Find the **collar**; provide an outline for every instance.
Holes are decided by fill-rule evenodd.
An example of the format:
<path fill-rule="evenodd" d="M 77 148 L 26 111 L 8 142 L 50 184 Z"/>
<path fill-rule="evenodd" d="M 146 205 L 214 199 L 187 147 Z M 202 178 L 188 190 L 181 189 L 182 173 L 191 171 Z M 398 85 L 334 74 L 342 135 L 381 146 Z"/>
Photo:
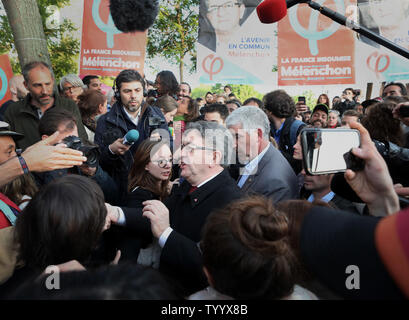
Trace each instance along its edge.
<path fill-rule="evenodd" d="M 135 125 L 136 127 L 138 124 L 138 122 L 140 117 L 142 106 L 142 104 L 139 108 L 138 113 L 135 118 L 128 112 L 126 108 L 122 105 L 122 109 L 126 115 Z"/>
<path fill-rule="evenodd" d="M 242 175 L 248 175 L 252 173 L 257 167 L 259 163 L 267 151 L 270 146 L 270 142 L 256 157 L 247 164 L 245 165 L 244 170 Z"/>
<path fill-rule="evenodd" d="M 204 181 L 197 186 L 197 188 L 199 188 L 208 182 L 213 179 L 217 176 L 222 172 L 223 172 L 223 170 L 218 173 L 212 176 L 208 179 Z"/>
<path fill-rule="evenodd" d="M 321 198 L 320 200 L 325 202 L 327 203 L 333 199 L 335 195 L 336 194 L 332 191 L 330 191 L 330 192 Z M 313 202 L 315 199 L 314 195 L 312 193 L 308 199 L 309 202 Z"/>

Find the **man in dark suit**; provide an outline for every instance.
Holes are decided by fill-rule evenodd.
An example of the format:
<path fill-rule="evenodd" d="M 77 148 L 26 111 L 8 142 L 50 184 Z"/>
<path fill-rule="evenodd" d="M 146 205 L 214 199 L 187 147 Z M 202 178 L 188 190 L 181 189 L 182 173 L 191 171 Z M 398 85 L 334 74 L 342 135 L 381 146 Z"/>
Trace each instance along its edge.
<path fill-rule="evenodd" d="M 249 106 L 245 106 L 233 111 L 230 116 L 226 119 L 226 125 L 236 136 L 236 146 L 238 153 L 239 161 L 246 166 L 242 168 L 237 184 L 245 193 L 256 193 L 264 195 L 270 198 L 275 202 L 291 199 L 296 199 L 298 196 L 297 178 L 292 168 L 280 151 L 271 144 L 269 138 L 270 124 L 267 115 L 260 109 Z"/>
<path fill-rule="evenodd" d="M 211 122 L 199 121 L 190 124 L 182 137 L 181 164 L 181 176 L 185 179 L 176 192 L 169 197 L 165 203 L 155 200 L 145 201 L 143 209 L 122 208 L 116 212 L 118 207 L 108 207 L 112 222 L 131 228 L 143 236 L 153 236 L 158 238 L 161 249 L 160 264 L 160 269 L 169 275 L 178 280 L 187 288 L 189 294 L 208 286 L 202 267 L 201 254 L 198 244 L 201 239 L 201 231 L 209 214 L 214 210 L 224 207 L 233 200 L 240 197 L 241 193 L 235 182 L 222 165 L 230 162 L 232 138 L 228 130 L 222 126 Z"/>

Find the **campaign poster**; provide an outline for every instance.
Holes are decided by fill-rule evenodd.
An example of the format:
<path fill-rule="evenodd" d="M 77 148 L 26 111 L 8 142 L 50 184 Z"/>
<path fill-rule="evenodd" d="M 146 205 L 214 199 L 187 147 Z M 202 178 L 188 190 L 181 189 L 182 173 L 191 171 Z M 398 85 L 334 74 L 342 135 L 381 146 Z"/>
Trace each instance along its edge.
<path fill-rule="evenodd" d="M 355 84 L 355 51 L 354 47 L 355 39 L 354 32 L 323 15 L 318 11 L 311 8 L 306 4 L 299 4 L 287 10 L 287 16 L 278 22 L 278 86 L 309 85 Z M 321 0 L 316 2 L 339 13 L 352 19 L 356 10 L 356 0 Z"/>
<path fill-rule="evenodd" d="M 360 25 L 367 28 L 375 34 L 382 37 L 409 51 L 409 1 L 405 0 L 358 0 L 359 20 Z M 380 82 L 384 81 L 388 82 L 405 80 L 409 80 L 409 66 L 408 59 L 380 45 L 376 42 L 361 35 L 357 35 L 356 48 L 356 55 L 360 62 L 357 66 L 357 81 L 364 82 Z"/>
<path fill-rule="evenodd" d="M 82 36 L 80 58 L 80 75 L 92 74 L 103 76 L 116 76 L 121 71 L 125 69 L 135 69 L 143 75 L 147 32 L 123 33 L 116 28 L 109 11 L 109 0 L 84 0 Z"/>
<path fill-rule="evenodd" d="M 9 58 L 7 54 L 3 54 L 5 55 L 0 55 L 0 106 L 4 104 L 7 101 L 11 99 L 11 94 L 9 88 L 9 80 L 13 77 L 13 73 Z"/>
<path fill-rule="evenodd" d="M 201 0 L 199 11 L 199 31 L 197 47 L 197 68 L 199 75 L 199 82 L 206 84 L 224 83 L 235 84 L 272 84 L 274 75 L 273 71 L 276 60 L 273 25 L 262 24 L 257 17 L 256 7 L 262 0 Z"/>

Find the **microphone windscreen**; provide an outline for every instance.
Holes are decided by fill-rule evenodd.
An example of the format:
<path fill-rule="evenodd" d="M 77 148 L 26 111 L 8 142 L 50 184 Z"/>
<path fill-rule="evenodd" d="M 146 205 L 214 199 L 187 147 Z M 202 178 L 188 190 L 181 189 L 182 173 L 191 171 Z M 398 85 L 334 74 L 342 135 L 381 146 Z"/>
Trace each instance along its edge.
<path fill-rule="evenodd" d="M 139 138 L 139 132 L 137 130 L 133 129 L 129 131 L 128 131 L 124 138 L 127 142 L 132 143 L 136 142 Z"/>
<path fill-rule="evenodd" d="M 152 26 L 157 16 L 159 9 L 159 5 L 158 0 L 110 0 L 110 12 L 116 28 L 123 32 L 127 33 L 130 32 L 143 31 L 147 30 L 151 26 Z"/>
<path fill-rule="evenodd" d="M 257 9 L 257 13 L 260 21 L 265 24 L 274 23 L 280 20 L 286 16 L 287 12 L 287 5 L 285 0 L 265 0 L 259 4 L 256 9 Z"/>

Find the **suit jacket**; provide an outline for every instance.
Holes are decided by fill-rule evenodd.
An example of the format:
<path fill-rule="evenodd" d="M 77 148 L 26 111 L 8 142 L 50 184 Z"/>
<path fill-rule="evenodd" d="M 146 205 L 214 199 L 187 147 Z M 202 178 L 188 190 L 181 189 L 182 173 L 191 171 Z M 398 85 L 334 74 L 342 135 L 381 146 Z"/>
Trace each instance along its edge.
<path fill-rule="evenodd" d="M 242 188 L 242 191 L 249 194 L 261 194 L 270 198 L 275 202 L 291 199 L 298 199 L 298 183 L 296 175 L 288 162 L 279 150 L 278 150 L 270 144 L 267 151 L 261 159 L 257 167 L 253 172 L 253 174 L 248 177 Z"/>
<path fill-rule="evenodd" d="M 176 279 L 187 289 L 189 294 L 202 289 L 208 285 L 202 269 L 202 259 L 198 244 L 200 242 L 202 229 L 210 213 L 215 210 L 223 207 L 241 196 L 241 192 L 236 183 L 230 176 L 226 169 L 207 183 L 190 194 L 189 193 L 191 185 L 185 180 L 177 190 L 169 197 L 165 203 L 169 210 L 170 220 L 170 225 L 174 230 L 169 236 L 165 245 L 162 249 L 160 260 L 160 270 L 172 277 Z M 126 222 L 127 227 L 131 228 L 146 236 L 148 231 L 146 228 L 148 219 L 142 217 L 141 210 L 136 211 L 129 208 L 122 208 L 125 214 Z"/>

